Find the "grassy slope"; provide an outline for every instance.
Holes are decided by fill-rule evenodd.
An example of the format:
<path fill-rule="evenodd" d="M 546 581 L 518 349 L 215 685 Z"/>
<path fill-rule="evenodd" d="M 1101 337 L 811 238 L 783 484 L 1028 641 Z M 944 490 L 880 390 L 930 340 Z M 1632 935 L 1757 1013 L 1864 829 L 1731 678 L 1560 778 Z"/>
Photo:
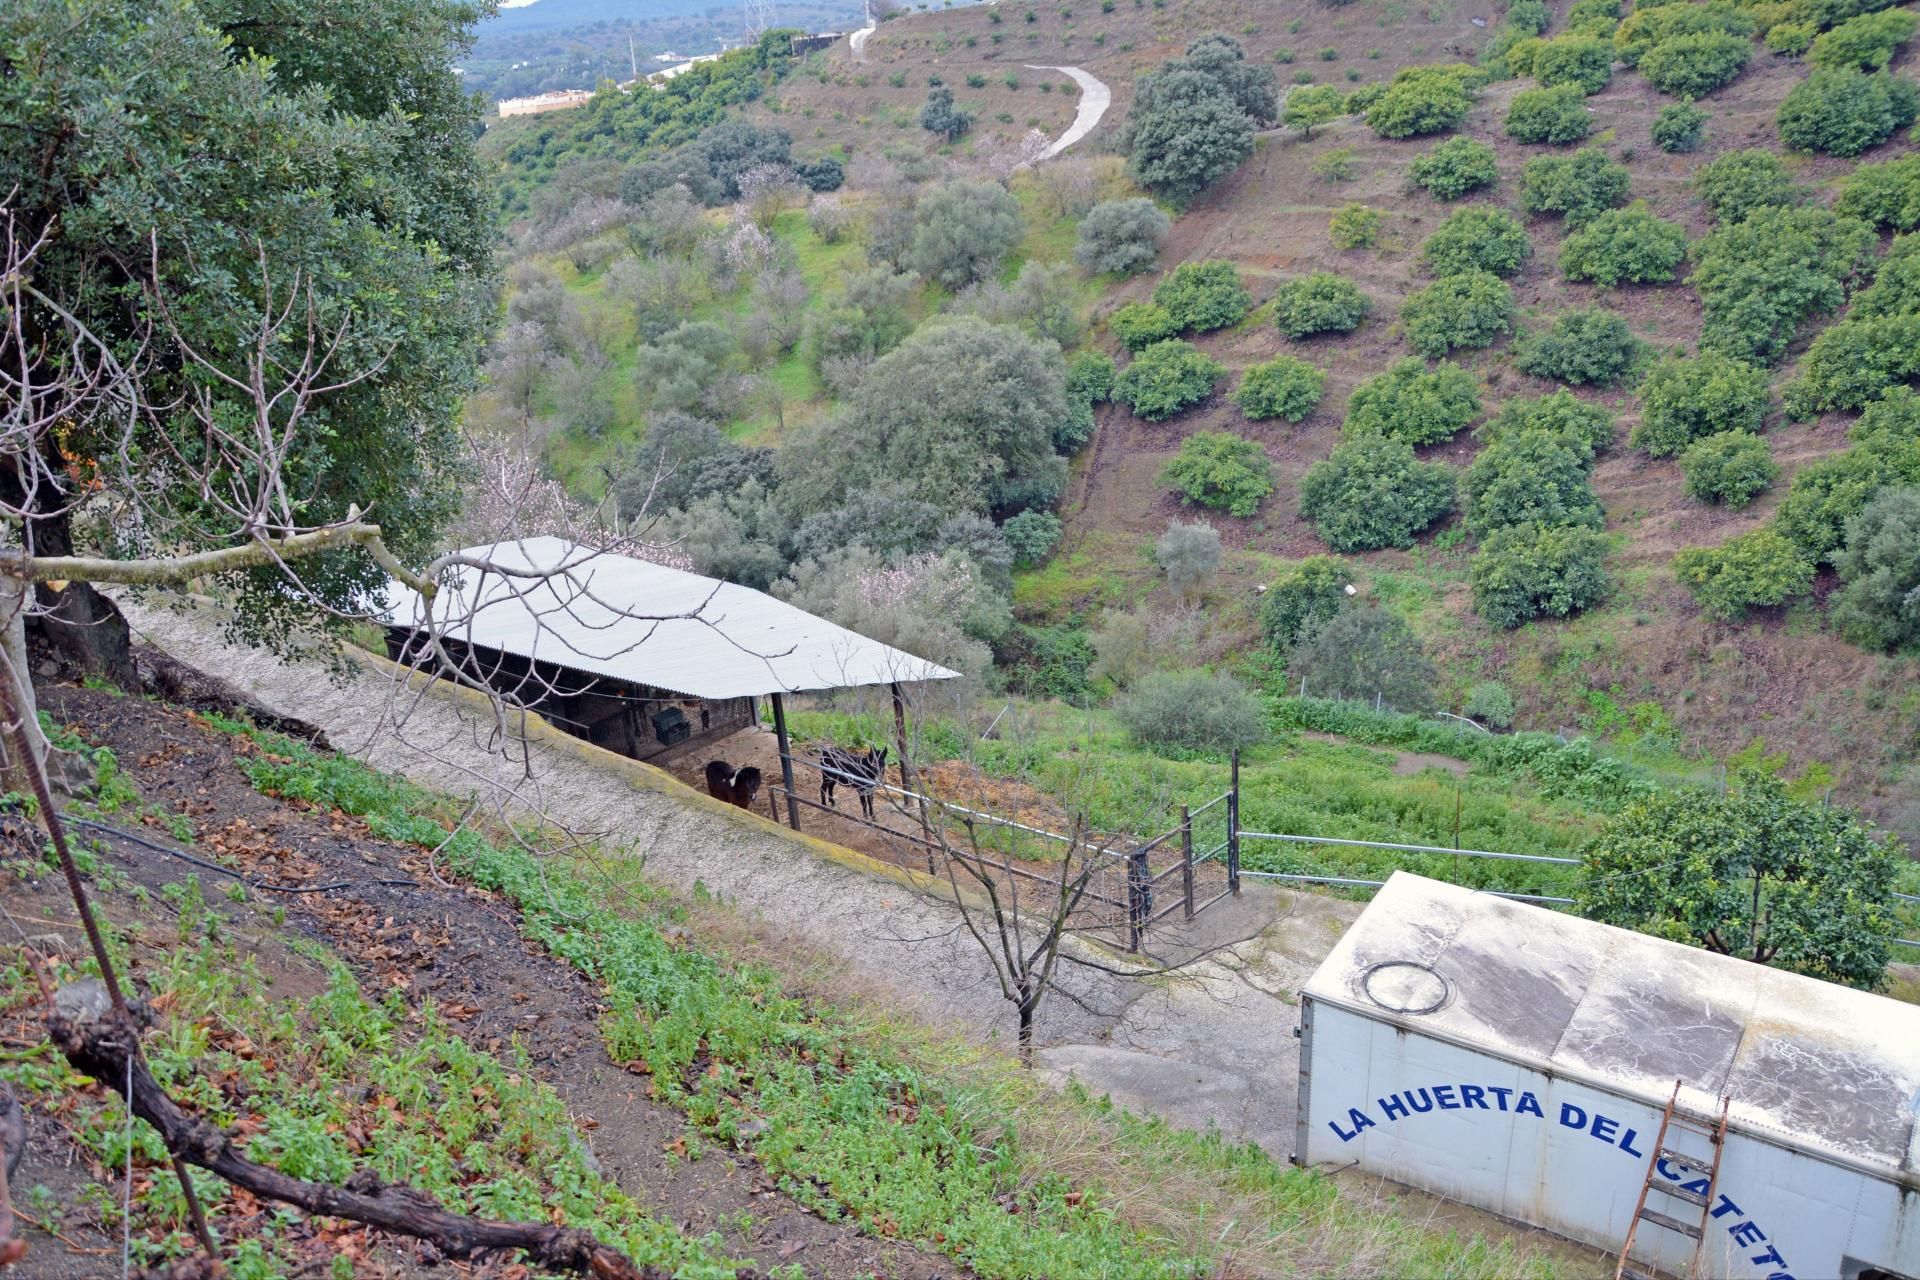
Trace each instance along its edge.
<path fill-rule="evenodd" d="M 237 727 L 272 752 L 247 772 L 263 791 L 361 815 L 384 837 L 442 848 L 449 868 L 517 906 L 528 938 L 605 985 L 615 1010 L 604 1028 L 615 1061 L 642 1060 L 658 1095 L 680 1106 L 712 1138 L 746 1145 L 790 1193 L 830 1215 L 850 1214 L 869 1230 L 919 1240 L 949 1252 L 982 1276 L 1208 1275 L 1224 1259 L 1368 1257 L 1368 1268 L 1390 1274 L 1505 1275 L 1542 1273 L 1543 1260 L 1455 1235 L 1407 1227 L 1391 1215 L 1346 1204 L 1320 1176 L 1280 1165 L 1256 1149 L 1133 1119 L 1079 1094 L 1054 1096 L 1004 1061 L 936 1042 L 911 1027 L 792 998 L 790 975 L 668 940 L 662 927 L 685 918 L 647 889 L 613 891 L 576 873 L 466 831 L 447 837 L 451 803 L 344 759 L 319 756 L 300 744 Z M 1129 1214 L 1117 1208 L 1142 1185 L 1195 1198 Z M 1119 1186 L 1103 1185 L 1085 1161 L 1131 1172 Z M 1072 1133 L 1078 1157 L 1054 1146 Z"/>

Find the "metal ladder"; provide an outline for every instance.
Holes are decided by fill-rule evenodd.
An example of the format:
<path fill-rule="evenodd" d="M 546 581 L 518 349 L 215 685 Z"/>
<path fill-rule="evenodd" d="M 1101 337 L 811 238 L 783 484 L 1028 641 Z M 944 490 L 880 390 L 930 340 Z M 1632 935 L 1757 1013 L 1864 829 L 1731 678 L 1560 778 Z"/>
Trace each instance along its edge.
<path fill-rule="evenodd" d="M 1627 1261 L 1642 1222 L 1692 1239 L 1696 1246 L 1687 1272 L 1697 1275 L 1724 1145 L 1730 1099 L 1723 1098 L 1718 1122 L 1693 1118 L 1678 1110 L 1678 1097 L 1682 1082 L 1677 1079 L 1655 1140 L 1653 1158 L 1648 1161 L 1639 1197 L 1616 1263 L 1613 1280 L 1655 1280 L 1652 1276 L 1631 1267 Z M 1712 1147 L 1710 1159 L 1671 1149 L 1668 1144 L 1669 1131 L 1675 1127 L 1705 1137 Z M 1657 1168 L 1661 1159 L 1687 1172 L 1706 1175 L 1707 1188 L 1704 1193 L 1686 1189 L 1683 1185 L 1660 1176 Z M 1698 1209 L 1698 1219 L 1693 1221 L 1647 1207 L 1648 1194 L 1655 1191 Z"/>

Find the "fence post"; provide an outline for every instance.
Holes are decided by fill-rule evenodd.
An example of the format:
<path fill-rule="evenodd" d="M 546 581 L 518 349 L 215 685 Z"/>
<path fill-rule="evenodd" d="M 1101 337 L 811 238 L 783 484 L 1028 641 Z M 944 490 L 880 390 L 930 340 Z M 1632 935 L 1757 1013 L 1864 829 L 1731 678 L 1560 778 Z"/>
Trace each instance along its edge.
<path fill-rule="evenodd" d="M 898 766 L 903 789 L 916 795 L 918 802 L 918 813 L 927 860 L 928 874 L 938 874 L 925 798 L 916 790 L 909 770 L 907 737 L 905 721 L 904 698 L 898 681 L 891 683 L 892 705 L 896 735 L 896 746 L 899 753 Z"/>
<path fill-rule="evenodd" d="M 791 746 L 786 722 L 783 698 L 781 693 L 776 692 L 771 695 L 771 701 L 780 759 L 789 823 L 798 832 L 801 828 L 798 816 L 798 805 L 794 797 L 794 781 L 791 754 Z"/>
<path fill-rule="evenodd" d="M 1180 806 L 1182 861 L 1182 879 L 1184 902 L 1184 920 L 1191 921 L 1195 916 L 1194 857 L 1192 827 L 1189 806 L 1184 804 Z"/>
<path fill-rule="evenodd" d="M 1144 929 L 1152 913 L 1152 888 L 1147 853 L 1144 849 L 1128 854 L 1128 888 L 1129 952 L 1138 952 Z"/>
<path fill-rule="evenodd" d="M 1236 747 L 1231 753 L 1231 783 L 1227 808 L 1228 827 L 1227 838 L 1227 866 L 1229 891 L 1237 896 L 1240 892 L 1240 753 Z"/>

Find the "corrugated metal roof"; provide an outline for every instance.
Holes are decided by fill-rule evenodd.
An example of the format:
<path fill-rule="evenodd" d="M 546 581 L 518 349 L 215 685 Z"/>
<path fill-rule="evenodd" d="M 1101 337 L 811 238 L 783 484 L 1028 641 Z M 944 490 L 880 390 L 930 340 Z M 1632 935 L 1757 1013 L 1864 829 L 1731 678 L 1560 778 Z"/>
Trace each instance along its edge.
<path fill-rule="evenodd" d="M 1415 1030 L 1664 1105 L 1677 1079 L 1683 1082 L 1682 1103 L 1697 1114 L 1718 1115 L 1720 1096 L 1730 1097 L 1729 1123 L 1812 1153 L 1835 1155 L 1912 1183 L 1920 1166 L 1920 1008 L 1873 994 L 1397 871 L 1311 977 L 1304 994 Z M 1444 1001 L 1429 1013 L 1413 1012 L 1442 997 L 1431 973 L 1445 980 Z"/>
<path fill-rule="evenodd" d="M 959 673 L 853 632 L 749 588 L 547 536 L 467 548 L 460 554 L 501 567 L 500 574 L 465 568 L 435 598 L 434 615 L 448 637 L 580 671 L 709 699 L 955 678 Z M 389 581 L 383 618 L 393 625 L 417 627 L 426 622 L 422 597 L 398 582 Z"/>

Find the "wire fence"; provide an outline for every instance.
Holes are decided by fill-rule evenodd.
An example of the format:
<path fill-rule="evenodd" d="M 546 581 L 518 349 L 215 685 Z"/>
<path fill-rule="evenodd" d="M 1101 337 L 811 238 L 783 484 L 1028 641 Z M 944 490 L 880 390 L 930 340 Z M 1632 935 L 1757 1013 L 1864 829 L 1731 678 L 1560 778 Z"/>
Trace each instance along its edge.
<path fill-rule="evenodd" d="M 1195 807 L 1180 806 L 1177 824 L 1153 836 L 1064 834 L 875 778 L 825 766 L 819 760 L 796 754 L 782 756 L 784 765 L 808 769 L 846 789 L 882 798 L 893 823 L 880 822 L 881 803 L 859 817 L 777 784 L 771 791 L 786 796 L 798 830 L 797 805 L 855 823 L 923 854 L 927 871 L 939 874 L 941 859 L 955 856 L 973 861 L 976 869 L 1029 885 L 1060 886 L 1062 860 L 1077 847 L 1101 863 L 1088 879 L 1069 927 L 1079 932 L 1112 933 L 1136 950 L 1150 928 L 1178 914 L 1185 922 L 1226 897 L 1239 893 L 1243 880 L 1362 889 L 1382 888 L 1386 881 L 1312 871 L 1250 870 L 1241 864 L 1245 842 L 1376 850 L 1558 868 L 1580 868 L 1585 860 L 1576 857 L 1242 829 L 1239 824 L 1241 798 L 1238 753 L 1233 754 L 1228 789 Z M 1477 891 L 1512 900 L 1563 908 L 1577 904 L 1570 895 L 1478 886 Z M 964 843 L 947 838 L 948 823 L 958 821 L 968 829 Z M 1895 935 L 1890 941 L 1899 946 L 1920 949 L 1920 938 Z M 1920 894 L 1894 893 L 1897 903 L 1920 905 Z"/>
<path fill-rule="evenodd" d="M 1011 888 L 1015 903 L 1023 885 L 1074 900 L 1065 925 L 1074 932 L 1111 935 L 1136 951 L 1151 928 L 1177 915 L 1185 921 L 1239 889 L 1231 857 L 1224 866 L 1214 865 L 1231 847 L 1232 793 L 1224 793 L 1196 808 L 1181 807 L 1177 824 L 1151 837 L 1083 832 L 1068 835 L 909 787 L 911 771 L 901 770 L 901 783 L 796 753 L 781 754 L 783 781 L 769 788 L 769 806 L 778 814 L 777 796 L 787 806 L 789 822 L 799 831 L 801 809 L 820 814 L 822 823 L 846 822 L 880 837 L 879 847 L 895 860 L 943 878 L 993 877 Z M 817 798 L 797 782 L 785 782 L 795 769 L 808 770 L 821 784 Z M 963 875 L 953 877 L 950 863 L 961 867 Z"/>

